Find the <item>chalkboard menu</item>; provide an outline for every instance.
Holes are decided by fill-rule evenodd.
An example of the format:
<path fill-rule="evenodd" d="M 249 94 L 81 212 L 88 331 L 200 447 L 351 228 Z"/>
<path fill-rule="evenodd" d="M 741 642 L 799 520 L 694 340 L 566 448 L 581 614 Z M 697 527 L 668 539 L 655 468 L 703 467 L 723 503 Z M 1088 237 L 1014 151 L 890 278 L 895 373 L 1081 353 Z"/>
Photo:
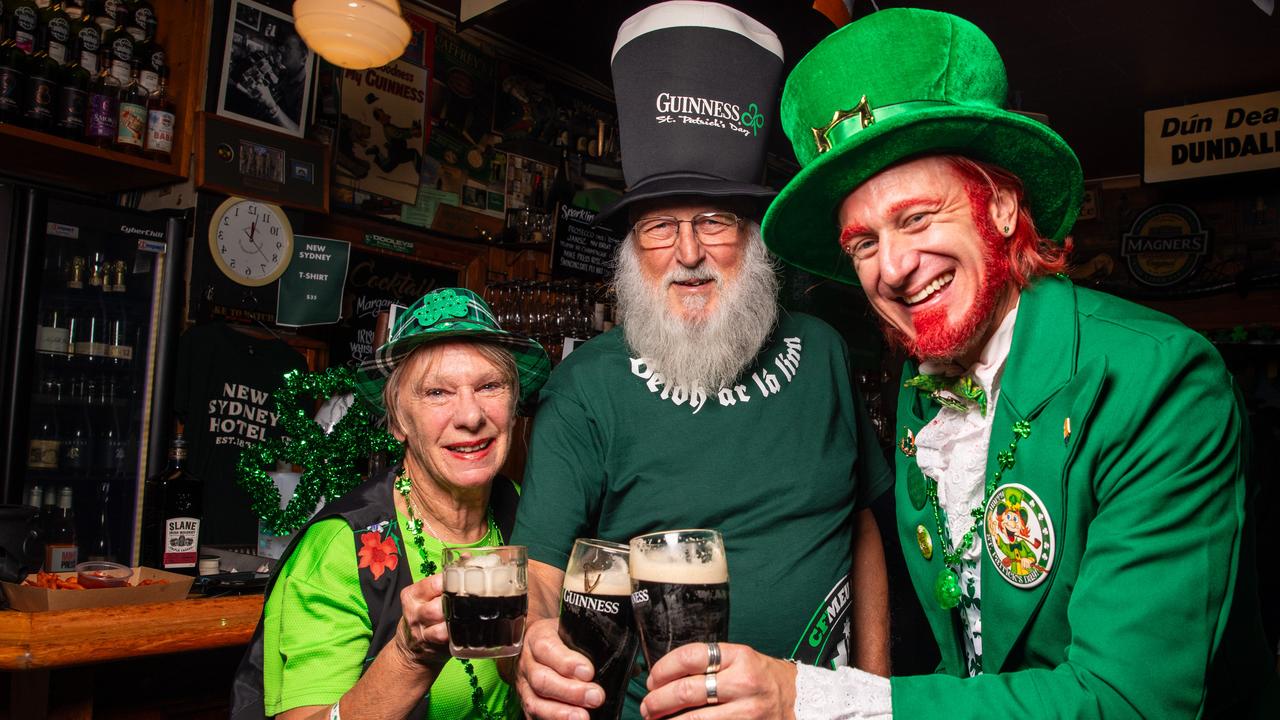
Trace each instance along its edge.
<path fill-rule="evenodd" d="M 343 299 L 343 317 L 339 323 L 331 326 L 308 328 L 307 334 L 329 341 L 331 365 L 354 368 L 372 356 L 375 327 L 378 315 L 386 311 L 392 303 L 407 306 L 435 288 L 460 285 L 458 270 L 416 262 L 403 254 L 394 256 L 369 251 L 353 244 Z"/>
<path fill-rule="evenodd" d="M 611 277 L 616 248 L 622 243 L 622 234 L 600 228 L 594 227 L 596 212 L 563 204 L 558 207 L 552 260 L 552 274 L 556 277 L 574 277 L 597 280 Z"/>

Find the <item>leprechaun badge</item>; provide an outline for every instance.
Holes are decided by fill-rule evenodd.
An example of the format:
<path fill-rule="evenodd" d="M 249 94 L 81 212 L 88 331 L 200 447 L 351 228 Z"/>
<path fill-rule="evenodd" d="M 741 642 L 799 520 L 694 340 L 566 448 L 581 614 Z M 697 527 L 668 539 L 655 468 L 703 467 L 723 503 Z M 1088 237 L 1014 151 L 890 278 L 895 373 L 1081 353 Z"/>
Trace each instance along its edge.
<path fill-rule="evenodd" d="M 987 555 L 1001 577 L 1017 587 L 1030 588 L 1039 584 L 1048 576 L 1056 550 L 1052 521 L 1037 495 L 1024 485 L 1010 483 L 996 488 L 986 506 L 985 513 L 985 544 Z"/>

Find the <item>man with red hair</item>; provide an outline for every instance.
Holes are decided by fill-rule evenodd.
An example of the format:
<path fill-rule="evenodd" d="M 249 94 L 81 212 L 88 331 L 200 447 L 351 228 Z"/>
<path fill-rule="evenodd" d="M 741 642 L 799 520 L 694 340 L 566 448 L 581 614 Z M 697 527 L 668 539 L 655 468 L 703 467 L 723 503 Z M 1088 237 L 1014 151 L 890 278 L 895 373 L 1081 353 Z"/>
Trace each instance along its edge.
<path fill-rule="evenodd" d="M 797 64 L 784 89 L 780 115 L 803 168 L 772 204 L 762 224 L 766 243 L 778 257 L 811 272 L 862 286 L 888 337 L 910 353 L 898 405 L 896 463 L 897 526 L 911 577 L 940 650 L 941 666 L 930 676 L 881 678 L 856 669 L 797 668 L 738 645 L 720 645 L 716 704 L 685 717 L 834 719 L 1022 716 L 1126 718 L 1280 717 L 1280 691 L 1258 618 L 1245 420 L 1232 377 L 1209 342 L 1171 318 L 1114 297 L 1074 286 L 1062 273 L 1082 190 L 1081 166 L 1063 139 L 1041 123 L 1001 108 L 1007 89 L 1003 62 L 982 30 L 951 14 L 890 8 L 834 32 Z M 650 720 L 700 705 L 709 648 L 688 644 L 653 665 L 642 710 Z"/>

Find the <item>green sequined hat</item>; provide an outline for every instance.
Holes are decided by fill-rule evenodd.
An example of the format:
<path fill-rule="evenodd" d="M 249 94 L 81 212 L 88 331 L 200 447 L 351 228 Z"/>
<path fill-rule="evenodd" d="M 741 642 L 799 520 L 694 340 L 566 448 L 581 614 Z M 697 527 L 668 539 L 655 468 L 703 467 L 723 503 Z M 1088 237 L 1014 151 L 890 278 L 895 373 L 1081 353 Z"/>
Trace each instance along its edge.
<path fill-rule="evenodd" d="M 385 412 L 382 395 L 386 381 L 396 366 L 421 345 L 452 338 L 470 338 L 507 346 L 515 359 L 519 378 L 521 403 L 527 403 L 548 379 L 551 367 L 549 358 L 543 347 L 534 339 L 502 330 L 487 302 L 473 292 L 460 288 L 442 288 L 423 296 L 398 316 L 386 342 L 375 351 L 373 358 L 362 363 L 356 373 L 354 393 L 380 411 Z"/>
<path fill-rule="evenodd" d="M 848 258 L 839 247 L 836 212 L 843 199 L 866 180 L 897 162 L 923 154 L 954 153 L 1003 167 L 1023 179 L 1028 207 L 1040 233 L 1059 242 L 1073 226 L 1083 193 L 1082 171 L 1074 153 L 1062 138 L 1039 121 L 1003 108 L 1007 92 L 1006 69 L 992 41 L 974 24 L 948 13 L 899 8 L 875 12 L 832 33 L 801 59 L 785 83 L 779 117 L 802 169 L 775 198 L 762 223 L 764 243 L 783 260 L 811 273 L 849 283 L 857 282 Z"/>

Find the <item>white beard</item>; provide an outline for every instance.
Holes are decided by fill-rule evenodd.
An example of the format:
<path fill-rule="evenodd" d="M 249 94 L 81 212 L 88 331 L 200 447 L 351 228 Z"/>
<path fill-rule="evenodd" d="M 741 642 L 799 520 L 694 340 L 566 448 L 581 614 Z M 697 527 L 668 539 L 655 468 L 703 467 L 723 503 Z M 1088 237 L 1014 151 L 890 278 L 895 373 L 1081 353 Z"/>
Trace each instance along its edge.
<path fill-rule="evenodd" d="M 747 226 L 746 244 L 736 278 L 726 283 L 719 272 L 705 263 L 693 268 L 678 266 L 654 284 L 645 278 L 630 235 L 619 249 L 614 280 L 620 323 L 630 349 L 645 360 L 673 386 L 714 391 L 732 384 L 760 351 L 776 323 L 778 280 L 774 261 L 762 244 L 757 223 Z M 712 279 L 718 287 L 718 303 L 711 315 L 690 321 L 673 315 L 668 310 L 667 288 L 672 282 L 692 279 Z M 686 310 L 699 311 L 708 303 L 704 295 L 684 299 Z"/>

